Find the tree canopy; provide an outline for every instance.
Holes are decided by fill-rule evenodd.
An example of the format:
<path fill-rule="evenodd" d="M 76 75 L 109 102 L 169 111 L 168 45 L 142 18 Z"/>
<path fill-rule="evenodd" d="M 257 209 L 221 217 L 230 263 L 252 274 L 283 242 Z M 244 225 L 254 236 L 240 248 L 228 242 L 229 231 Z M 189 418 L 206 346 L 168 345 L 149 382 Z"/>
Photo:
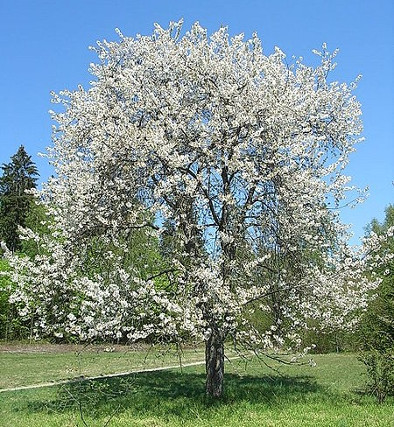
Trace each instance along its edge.
<path fill-rule="evenodd" d="M 41 196 L 54 220 L 51 238 L 41 239 L 27 230 L 27 238 L 36 239 L 44 249 L 38 259 L 13 259 L 14 277 L 21 285 L 14 298 L 23 302 L 39 295 L 37 330 L 54 334 L 73 333 L 86 340 L 101 336 L 126 337 L 131 340 L 150 338 L 181 341 L 185 335 L 206 340 L 207 394 L 218 397 L 222 392 L 224 341 L 230 339 L 240 348 L 276 349 L 284 346 L 298 350 L 299 334 L 313 318 L 322 326 L 352 327 L 354 311 L 366 305 L 367 291 L 377 285 L 363 275 L 362 258 L 346 246 L 346 228 L 339 221 L 337 208 L 351 187 L 344 170 L 362 130 L 360 105 L 352 93 L 357 86 L 328 80 L 335 67 L 335 52 L 315 51 L 321 62 L 317 67 L 306 66 L 300 58 L 289 65 L 279 47 L 270 55 L 265 55 L 257 34 L 247 41 L 242 34 L 231 38 L 225 26 L 211 35 L 197 23 L 181 37 L 181 21 L 164 29 L 157 25 L 152 36 L 126 37 L 119 32 L 120 42 L 101 42 L 95 49 L 101 62 L 90 65 L 94 78 L 89 89 L 53 93 L 54 101 L 65 108 L 51 114 L 57 123 L 49 156 L 58 174 L 44 186 Z M 137 230 L 163 241 L 171 239 L 172 245 L 165 262 L 154 272 L 142 274 L 133 262 L 125 264 L 128 237 Z M 101 245 L 100 260 L 109 260 L 105 272 L 83 268 L 87 255 L 97 243 Z M 263 326 L 252 323 L 256 309 L 267 320 Z"/>

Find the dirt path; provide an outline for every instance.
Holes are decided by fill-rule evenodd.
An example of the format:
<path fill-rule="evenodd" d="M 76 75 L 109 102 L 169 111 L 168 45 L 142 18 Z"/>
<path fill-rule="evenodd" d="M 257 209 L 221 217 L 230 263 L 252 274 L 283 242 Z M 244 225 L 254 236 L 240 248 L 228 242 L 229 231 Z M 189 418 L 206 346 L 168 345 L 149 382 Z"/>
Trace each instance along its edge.
<path fill-rule="evenodd" d="M 93 352 L 93 353 L 108 352 L 142 351 L 147 350 L 151 347 L 146 344 L 132 344 L 127 345 L 123 344 L 61 344 L 41 343 L 39 342 L 33 343 L 27 343 L 12 342 L 8 343 L 0 343 L 0 353 L 51 353 L 49 354 L 68 353 Z"/>
<path fill-rule="evenodd" d="M 193 362 L 187 363 L 180 365 L 179 364 L 153 368 L 134 370 L 126 372 L 116 373 L 104 375 L 96 376 L 85 377 L 83 376 L 68 380 L 55 381 L 51 382 L 35 384 L 31 385 L 0 389 L 0 393 L 14 391 L 27 390 L 47 387 L 73 383 L 85 381 L 117 377 L 126 376 L 139 373 L 160 371 L 180 368 L 192 366 L 204 365 L 206 361 L 199 361 L 197 362 Z M 235 356 L 227 358 L 228 362 L 229 361 L 235 360 L 240 358 L 240 356 Z"/>

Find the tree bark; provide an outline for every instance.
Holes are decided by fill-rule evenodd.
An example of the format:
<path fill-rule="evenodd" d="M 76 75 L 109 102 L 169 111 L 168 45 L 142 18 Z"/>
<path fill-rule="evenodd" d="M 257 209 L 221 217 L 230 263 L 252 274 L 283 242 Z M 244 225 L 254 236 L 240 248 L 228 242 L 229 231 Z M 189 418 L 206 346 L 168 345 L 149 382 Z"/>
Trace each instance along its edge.
<path fill-rule="evenodd" d="M 217 331 L 214 331 L 206 343 L 206 348 L 205 352 L 206 360 L 206 395 L 214 398 L 218 398 L 222 396 L 223 391 L 224 369 L 224 340 L 221 333 Z"/>

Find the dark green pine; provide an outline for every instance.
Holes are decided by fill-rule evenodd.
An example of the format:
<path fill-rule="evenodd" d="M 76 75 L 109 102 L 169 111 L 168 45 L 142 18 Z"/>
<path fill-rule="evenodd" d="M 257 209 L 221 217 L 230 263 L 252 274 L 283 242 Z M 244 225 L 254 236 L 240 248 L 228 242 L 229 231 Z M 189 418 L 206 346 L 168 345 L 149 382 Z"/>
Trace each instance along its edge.
<path fill-rule="evenodd" d="M 11 157 L 11 162 L 7 164 L 3 164 L 1 167 L 3 174 L 0 178 L 0 239 L 5 242 L 8 248 L 13 251 L 20 250 L 21 244 L 18 234 L 18 226 L 25 226 L 26 217 L 30 210 L 33 202 L 33 196 L 25 192 L 36 187 L 36 182 L 39 175 L 38 170 L 30 155 L 28 155 L 22 144 L 16 154 Z"/>

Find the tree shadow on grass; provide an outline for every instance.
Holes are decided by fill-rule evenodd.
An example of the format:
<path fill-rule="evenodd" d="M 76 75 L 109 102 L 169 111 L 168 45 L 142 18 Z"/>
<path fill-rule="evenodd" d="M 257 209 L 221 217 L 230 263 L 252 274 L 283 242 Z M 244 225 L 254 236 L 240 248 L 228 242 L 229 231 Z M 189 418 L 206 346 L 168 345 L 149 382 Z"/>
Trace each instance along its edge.
<path fill-rule="evenodd" d="M 286 376 L 255 376 L 247 375 L 241 376 L 229 373 L 225 375 L 225 392 L 223 398 L 219 400 L 213 400 L 206 397 L 204 391 L 205 375 L 201 373 L 172 371 L 162 371 L 158 372 L 142 373 L 120 377 L 76 382 L 61 386 L 52 400 L 38 400 L 26 402 L 25 410 L 30 412 L 38 412 L 55 413 L 79 410 L 82 416 L 98 419 L 108 417 L 112 414 L 118 414 L 126 410 L 133 415 L 166 419 L 173 417 L 189 420 L 194 419 L 196 411 L 203 417 L 209 417 L 210 413 L 220 410 L 223 406 L 229 409 L 234 406 L 238 407 L 242 402 L 246 402 L 250 405 L 259 404 L 270 406 L 278 406 L 295 399 L 299 399 L 304 395 L 321 391 L 321 387 L 316 384 L 313 378 L 305 376 L 290 377 Z"/>

